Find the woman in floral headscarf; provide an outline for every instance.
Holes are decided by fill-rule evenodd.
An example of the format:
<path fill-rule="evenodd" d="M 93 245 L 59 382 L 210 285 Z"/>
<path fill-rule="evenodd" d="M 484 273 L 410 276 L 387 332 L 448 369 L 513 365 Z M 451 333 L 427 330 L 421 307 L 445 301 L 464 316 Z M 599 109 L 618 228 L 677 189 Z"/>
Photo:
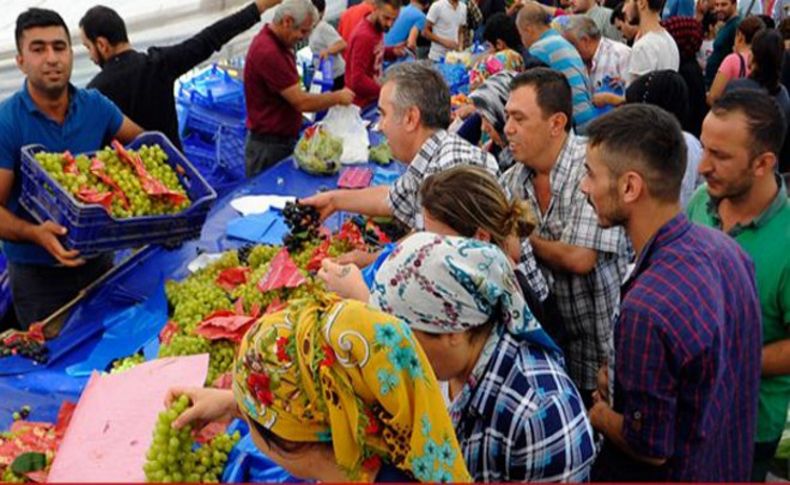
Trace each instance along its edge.
<path fill-rule="evenodd" d="M 503 172 L 515 162 L 507 147 L 506 138 L 504 134 L 505 114 L 505 107 L 510 91 L 510 85 L 515 76 L 526 69 L 545 65 L 535 58 L 529 66 L 525 66 L 523 56 L 514 50 L 506 49 L 492 54 L 477 64 L 470 72 L 470 92 L 467 104 L 459 108 L 454 114 L 465 120 L 465 124 L 479 123 L 482 131 L 487 133 L 492 142 L 491 151 L 498 159 L 500 168 Z M 479 140 L 466 138 L 475 145 Z"/>
<path fill-rule="evenodd" d="M 360 302 L 326 298 L 323 302 L 296 301 L 284 311 L 264 317 L 245 334 L 234 366 L 233 391 L 203 390 L 173 390 L 170 394 L 187 393 L 194 405 L 174 424 L 179 427 L 193 420 L 212 420 L 228 415 L 241 415 L 249 422 L 254 443 L 270 458 L 296 477 L 326 481 L 396 481 L 463 482 L 470 480 L 438 384 L 423 352 L 405 324 Z"/>
<path fill-rule="evenodd" d="M 439 380 L 449 382 L 452 418 L 467 466 L 475 481 L 553 481 L 570 482 L 587 480 L 595 456 L 594 439 L 580 395 L 564 369 L 561 353 L 534 317 L 522 296 L 509 258 L 495 245 L 478 240 L 425 233 L 417 233 L 405 239 L 381 266 L 370 292 L 370 303 L 406 322 L 411 327 L 424 350 Z"/>

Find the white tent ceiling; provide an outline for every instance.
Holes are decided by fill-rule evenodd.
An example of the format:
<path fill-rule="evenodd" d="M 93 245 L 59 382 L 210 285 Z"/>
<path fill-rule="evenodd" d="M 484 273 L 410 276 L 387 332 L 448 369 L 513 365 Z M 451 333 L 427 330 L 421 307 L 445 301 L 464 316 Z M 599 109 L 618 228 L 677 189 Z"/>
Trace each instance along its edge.
<path fill-rule="evenodd" d="M 166 45 L 178 42 L 192 35 L 213 22 L 247 5 L 248 0 L 173 0 L 165 1 L 143 0 L 20 0 L 0 0 L 0 11 L 5 12 L 0 18 L 0 100 L 4 99 L 20 87 L 23 77 L 16 68 L 14 59 L 16 52 L 14 37 L 15 20 L 18 14 L 30 7 L 50 8 L 59 12 L 70 27 L 74 44 L 74 66 L 72 82 L 78 86 L 83 86 L 98 72 L 98 68 L 90 62 L 85 49 L 80 43 L 78 36 L 78 22 L 86 10 L 99 3 L 113 8 L 125 19 L 131 42 L 136 49 L 143 50 L 154 45 Z M 250 41 L 263 24 L 259 25 L 236 37 L 209 61 L 244 56 Z M 346 0 L 327 0 L 327 19 L 336 18 L 345 7 Z M 270 11 L 262 17 L 265 23 L 274 12 Z"/>

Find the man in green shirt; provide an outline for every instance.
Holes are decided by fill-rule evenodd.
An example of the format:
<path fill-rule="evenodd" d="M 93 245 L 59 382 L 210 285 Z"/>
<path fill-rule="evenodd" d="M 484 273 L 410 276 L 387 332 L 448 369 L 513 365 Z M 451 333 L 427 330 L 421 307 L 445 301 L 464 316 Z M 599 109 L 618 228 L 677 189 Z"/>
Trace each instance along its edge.
<path fill-rule="evenodd" d="M 775 171 L 786 130 L 786 123 L 775 101 L 766 94 L 736 90 L 718 99 L 703 122 L 701 140 L 705 148 L 699 170 L 708 183 L 697 190 L 687 209 L 689 217 L 693 222 L 721 229 L 731 235 L 754 260 L 757 287 L 762 307 L 763 354 L 755 453 L 752 481 L 762 483 L 783 431 L 790 401 L 790 205 L 784 183 Z"/>

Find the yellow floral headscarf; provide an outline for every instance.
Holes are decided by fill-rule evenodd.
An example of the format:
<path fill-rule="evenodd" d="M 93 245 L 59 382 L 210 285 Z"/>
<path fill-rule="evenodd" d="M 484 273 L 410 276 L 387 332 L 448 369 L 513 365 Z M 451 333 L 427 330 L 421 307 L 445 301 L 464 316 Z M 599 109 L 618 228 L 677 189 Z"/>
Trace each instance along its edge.
<path fill-rule="evenodd" d="M 426 482 L 465 482 L 471 480 L 435 377 L 426 357 L 406 324 L 391 316 L 375 310 L 360 302 L 329 298 L 323 302 L 305 300 L 294 302 L 284 311 L 265 316 L 250 329 L 243 339 L 234 368 L 233 391 L 240 408 L 251 418 L 283 439 L 299 442 L 332 442 L 337 463 L 354 481 L 373 481 L 372 473 L 384 460 Z"/>

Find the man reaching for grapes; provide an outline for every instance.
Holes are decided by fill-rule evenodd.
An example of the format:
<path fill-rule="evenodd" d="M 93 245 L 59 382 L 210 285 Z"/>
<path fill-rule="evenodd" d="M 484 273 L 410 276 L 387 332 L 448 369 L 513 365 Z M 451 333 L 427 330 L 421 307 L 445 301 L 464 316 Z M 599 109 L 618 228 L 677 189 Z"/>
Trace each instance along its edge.
<path fill-rule="evenodd" d="M 76 153 L 96 150 L 113 137 L 126 143 L 142 132 L 140 127 L 124 116 L 112 102 L 96 91 L 79 89 L 70 84 L 73 56 L 68 28 L 59 14 L 51 10 L 32 8 L 19 15 L 16 25 L 17 66 L 27 76 L 23 88 L 0 104 L 0 236 L 3 251 L 9 263 L 9 273 L 14 305 L 19 323 L 24 328 L 47 316 L 74 297 L 80 290 L 110 268 L 113 259 L 108 254 L 89 259 L 81 258 L 77 251 L 65 249 L 57 237 L 65 234 L 66 229 L 51 221 L 37 224 L 28 212 L 21 207 L 18 200 L 21 192 L 20 149 L 27 144 L 41 144 L 49 151 L 69 151 Z"/>
<path fill-rule="evenodd" d="M 450 92 L 442 76 L 428 64 L 415 62 L 398 64 L 388 70 L 382 85 L 378 106 L 381 113 L 379 127 L 387 139 L 395 158 L 409 164 L 406 172 L 391 186 L 380 186 L 357 190 L 337 190 L 318 194 L 302 200 L 303 204 L 316 206 L 324 219 L 336 211 L 345 211 L 374 216 L 393 216 L 409 227 L 418 230 L 423 228 L 419 190 L 422 183 L 429 175 L 443 171 L 458 165 L 477 165 L 498 176 L 498 165 L 494 157 L 446 130 L 450 122 Z"/>
<path fill-rule="evenodd" d="M 164 47 L 151 47 L 146 54 L 134 50 L 129 42 L 125 22 L 115 10 L 101 5 L 89 9 L 79 23 L 82 42 L 88 51 L 92 61 L 103 70 L 89 82 L 87 87 L 97 89 L 110 99 L 128 116 L 147 130 L 161 131 L 180 149 L 180 142 L 174 95 L 174 83 L 179 77 L 205 60 L 233 38 L 256 24 L 264 11 L 277 4 L 281 0 L 256 0 L 243 9 L 216 22 L 193 36 L 175 45 Z"/>

